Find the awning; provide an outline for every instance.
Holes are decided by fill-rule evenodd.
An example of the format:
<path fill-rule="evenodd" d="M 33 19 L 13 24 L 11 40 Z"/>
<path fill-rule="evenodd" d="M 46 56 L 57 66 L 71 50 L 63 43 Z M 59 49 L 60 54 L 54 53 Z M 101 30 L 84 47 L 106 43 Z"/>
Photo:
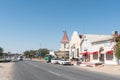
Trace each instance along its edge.
<path fill-rule="evenodd" d="M 93 51 L 95 52 L 80 52 L 80 54 L 98 54 L 100 52 L 97 51 Z M 109 51 L 102 52 L 100 53 L 112 54 L 115 52 L 113 50 L 109 50 Z"/>
<path fill-rule="evenodd" d="M 80 52 L 80 54 L 89 54 L 89 52 Z"/>
<path fill-rule="evenodd" d="M 95 52 L 82 52 L 79 54 L 98 54 L 98 51 L 93 51 Z"/>
<path fill-rule="evenodd" d="M 98 51 L 94 51 L 96 52 L 92 52 L 92 54 L 98 54 Z"/>
<path fill-rule="evenodd" d="M 114 51 L 112 50 L 105 52 L 108 54 L 113 54 Z"/>

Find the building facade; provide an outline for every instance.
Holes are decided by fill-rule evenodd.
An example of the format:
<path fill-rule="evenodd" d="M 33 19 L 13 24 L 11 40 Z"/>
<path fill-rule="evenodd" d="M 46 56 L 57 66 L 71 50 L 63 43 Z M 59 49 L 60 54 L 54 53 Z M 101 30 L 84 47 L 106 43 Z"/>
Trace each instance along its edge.
<path fill-rule="evenodd" d="M 80 35 L 75 31 L 74 31 L 72 36 L 71 39 L 70 43 L 70 47 L 69 52 L 70 50 L 69 57 L 70 58 L 84 58 L 84 61 L 89 62 L 98 63 L 96 62 L 101 62 L 105 64 L 117 64 L 117 59 L 116 59 L 113 47 L 114 47 L 115 43 L 113 40 L 113 36 L 111 35 L 102 35 L 88 34 Z"/>
<path fill-rule="evenodd" d="M 70 41 L 70 42 L 69 46 L 70 44 L 69 52 L 69 57 L 70 59 L 75 58 L 79 58 L 80 49 L 80 45 L 81 41 L 79 34 L 78 35 L 77 31 L 74 31 Z"/>

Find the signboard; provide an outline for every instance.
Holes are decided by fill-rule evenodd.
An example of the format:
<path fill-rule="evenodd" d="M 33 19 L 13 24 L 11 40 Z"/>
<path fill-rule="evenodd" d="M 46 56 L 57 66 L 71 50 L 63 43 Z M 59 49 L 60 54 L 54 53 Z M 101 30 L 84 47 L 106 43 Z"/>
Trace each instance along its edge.
<path fill-rule="evenodd" d="M 41 57 L 41 53 L 39 53 L 41 52 L 37 53 L 37 57 Z"/>

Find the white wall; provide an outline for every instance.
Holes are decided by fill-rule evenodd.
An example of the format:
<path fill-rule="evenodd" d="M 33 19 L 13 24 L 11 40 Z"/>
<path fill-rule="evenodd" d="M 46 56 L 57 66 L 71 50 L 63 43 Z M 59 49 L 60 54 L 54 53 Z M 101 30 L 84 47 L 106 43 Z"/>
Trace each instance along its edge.
<path fill-rule="evenodd" d="M 70 50 L 70 55 L 72 55 L 73 52 L 74 54 L 74 58 L 77 58 L 77 49 L 78 47 L 80 52 L 80 45 L 81 39 L 80 41 L 79 34 L 78 35 L 77 31 L 74 31 L 72 36 L 71 39 L 70 43 L 70 47 L 69 52 Z M 74 44 L 74 49 L 73 47 Z M 70 57 L 71 57 L 72 56 L 70 56 Z"/>
<path fill-rule="evenodd" d="M 113 60 L 106 60 L 106 53 L 104 53 L 105 52 L 112 50 L 113 50 L 113 46 L 116 44 L 113 42 L 111 44 L 110 40 L 102 42 L 94 43 L 93 45 L 87 38 L 85 39 L 84 40 L 81 46 L 82 50 L 81 52 L 85 52 L 84 51 L 86 48 L 88 52 L 92 52 L 97 51 L 99 52 L 100 47 L 103 47 L 104 48 L 104 52 L 103 50 L 104 56 L 104 63 L 107 64 L 117 64 L 117 59 L 116 59 L 114 54 L 113 56 Z M 98 54 L 98 59 L 97 60 L 93 60 L 93 54 L 90 54 L 90 62 L 100 62 L 99 57 L 100 54 Z"/>
<path fill-rule="evenodd" d="M 84 39 L 82 45 L 81 46 L 82 50 L 81 48 L 82 51 L 80 52 L 84 52 L 86 49 L 88 52 L 91 51 L 92 45 L 88 39 Z"/>
<path fill-rule="evenodd" d="M 117 61 L 117 57 L 116 59 L 114 52 L 113 54 L 113 60 L 106 60 L 106 58 L 105 59 L 105 64 L 114 64 L 112 65 L 117 64 L 118 64 Z M 106 53 L 105 56 L 106 57 Z"/>
<path fill-rule="evenodd" d="M 60 51 L 69 51 L 69 43 L 61 43 L 61 46 Z M 64 49 L 64 44 L 66 44 L 66 47 Z"/>

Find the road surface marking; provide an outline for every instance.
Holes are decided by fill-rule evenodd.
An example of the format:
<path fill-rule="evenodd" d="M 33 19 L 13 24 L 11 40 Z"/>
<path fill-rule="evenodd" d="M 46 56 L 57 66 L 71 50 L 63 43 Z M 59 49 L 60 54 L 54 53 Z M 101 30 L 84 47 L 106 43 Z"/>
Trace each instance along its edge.
<path fill-rule="evenodd" d="M 48 72 L 52 74 L 59 76 L 61 75 L 52 71 L 47 71 Z M 34 64 L 28 63 L 28 64 L 33 65 L 34 67 L 40 68 L 40 66 L 37 65 L 33 65 Z M 45 70 L 46 71 L 46 70 Z"/>
<path fill-rule="evenodd" d="M 61 75 L 52 71 L 48 71 L 48 72 L 58 76 L 59 76 Z"/>

